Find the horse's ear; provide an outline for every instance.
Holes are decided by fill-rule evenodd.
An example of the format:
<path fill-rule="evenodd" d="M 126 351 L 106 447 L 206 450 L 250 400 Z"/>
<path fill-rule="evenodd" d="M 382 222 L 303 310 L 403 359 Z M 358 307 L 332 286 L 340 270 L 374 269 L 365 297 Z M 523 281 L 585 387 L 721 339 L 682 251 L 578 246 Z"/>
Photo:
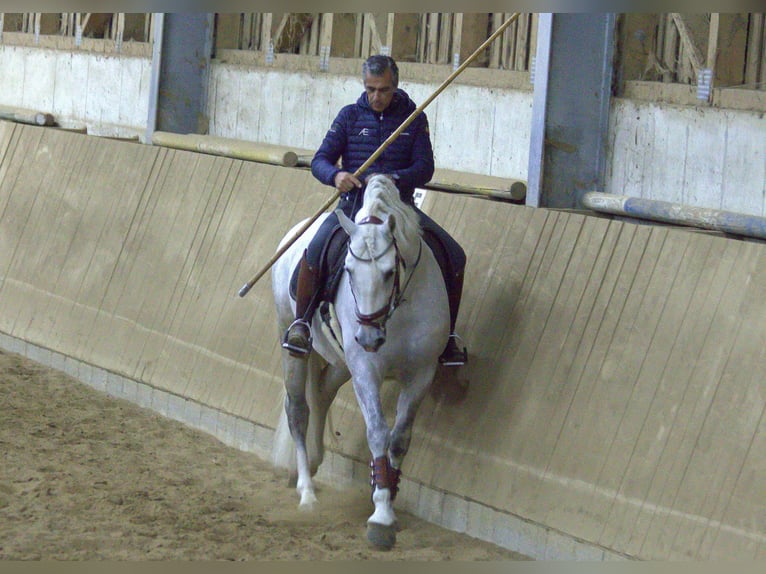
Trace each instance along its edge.
<path fill-rule="evenodd" d="M 390 231 L 393 234 L 396 227 L 396 218 L 394 214 L 390 214 L 387 219 L 387 224 Z"/>
<path fill-rule="evenodd" d="M 335 212 L 342 227 L 350 237 L 356 229 L 356 225 L 341 209 L 336 209 Z"/>

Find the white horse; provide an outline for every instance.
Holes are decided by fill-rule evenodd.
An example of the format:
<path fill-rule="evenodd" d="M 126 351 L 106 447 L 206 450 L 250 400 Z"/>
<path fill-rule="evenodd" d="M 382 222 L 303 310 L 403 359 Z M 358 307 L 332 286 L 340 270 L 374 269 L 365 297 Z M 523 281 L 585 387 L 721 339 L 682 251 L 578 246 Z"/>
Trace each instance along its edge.
<path fill-rule="evenodd" d="M 319 313 L 315 313 L 312 323 L 313 350 L 307 359 L 295 358 L 283 349 L 283 366 L 286 395 L 284 413 L 275 437 L 274 460 L 276 466 L 297 469 L 297 488 L 301 509 L 309 509 L 317 502 L 312 478 L 322 461 L 324 427 L 328 410 L 340 387 L 350 378 L 367 427 L 367 440 L 371 455 L 371 482 L 374 511 L 367 521 L 367 537 L 375 547 L 390 548 L 395 543 L 397 525 L 393 505 L 398 488 L 402 463 L 410 445 L 412 427 L 416 412 L 435 375 L 439 356 L 449 336 L 449 313 L 446 289 L 436 260 L 422 238 L 417 212 L 401 201 L 393 181 L 386 176 L 374 175 L 368 179 L 363 205 L 353 221 L 338 211 L 340 223 L 350 237 L 344 270 L 334 302 L 342 349 L 322 329 Z M 303 234 L 273 266 L 272 284 L 277 313 L 278 331 L 281 335 L 294 319 L 295 305 L 289 295 L 290 278 L 306 247 L 326 215 L 323 215 Z M 380 393 L 384 378 L 397 378 L 400 388 L 394 425 L 390 428 L 381 407 Z M 294 452 L 294 461 L 285 460 L 285 452 Z M 298 225 L 285 237 L 291 237 Z"/>

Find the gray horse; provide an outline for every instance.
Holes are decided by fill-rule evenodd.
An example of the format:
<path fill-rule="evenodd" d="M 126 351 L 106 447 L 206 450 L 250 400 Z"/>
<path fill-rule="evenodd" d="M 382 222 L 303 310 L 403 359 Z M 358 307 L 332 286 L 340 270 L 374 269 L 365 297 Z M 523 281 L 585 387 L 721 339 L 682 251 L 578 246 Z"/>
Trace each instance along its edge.
<path fill-rule="evenodd" d="M 371 461 L 374 511 L 367 521 L 368 540 L 377 547 L 390 548 L 396 541 L 396 519 L 393 504 L 398 488 L 402 463 L 409 447 L 415 414 L 435 375 L 440 352 L 444 349 L 449 333 L 449 314 L 447 294 L 437 262 L 421 237 L 418 214 L 399 199 L 398 191 L 391 179 L 380 174 L 368 179 L 363 205 L 353 221 L 338 211 L 341 224 L 350 237 L 344 271 L 334 302 L 340 345 L 320 327 L 321 319 L 317 313 L 312 320 L 313 350 L 308 359 L 293 357 L 283 349 L 285 409 L 274 440 L 274 464 L 297 472 L 297 489 L 301 509 L 311 509 L 317 501 L 312 478 L 323 459 L 323 436 L 328 410 L 340 387 L 350 378 L 366 424 Z M 310 239 L 326 216 L 321 217 L 289 248 L 272 268 L 272 285 L 276 308 L 279 333 L 283 333 L 294 319 L 295 305 L 288 294 L 290 277 Z M 399 380 L 400 388 L 394 425 L 390 428 L 382 411 L 380 392 L 384 378 Z M 290 238 L 300 224 L 285 236 Z"/>

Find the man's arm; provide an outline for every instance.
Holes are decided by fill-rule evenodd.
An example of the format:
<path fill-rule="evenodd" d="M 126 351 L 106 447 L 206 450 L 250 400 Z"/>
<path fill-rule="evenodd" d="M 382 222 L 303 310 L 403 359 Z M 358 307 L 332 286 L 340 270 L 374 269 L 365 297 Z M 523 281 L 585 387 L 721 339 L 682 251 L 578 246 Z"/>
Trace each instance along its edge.
<path fill-rule="evenodd" d="M 346 148 L 347 142 L 347 137 L 345 127 L 345 118 L 346 108 L 343 108 L 338 114 L 332 124 L 325 136 L 321 145 L 312 159 L 311 166 L 312 175 L 325 185 L 335 186 L 335 177 L 341 170 L 337 167 L 337 163 Z"/>
<path fill-rule="evenodd" d="M 392 175 L 398 176 L 400 189 L 410 189 L 423 186 L 431 180 L 434 172 L 434 159 L 427 118 L 422 112 L 413 122 L 411 128 L 415 135 L 412 149 L 411 164 L 406 168 L 394 171 Z"/>

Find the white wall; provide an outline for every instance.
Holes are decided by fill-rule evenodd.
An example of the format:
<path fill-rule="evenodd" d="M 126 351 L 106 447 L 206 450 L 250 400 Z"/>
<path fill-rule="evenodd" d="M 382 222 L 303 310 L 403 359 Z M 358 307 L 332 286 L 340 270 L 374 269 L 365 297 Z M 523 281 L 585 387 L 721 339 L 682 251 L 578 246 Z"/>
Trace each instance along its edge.
<path fill-rule="evenodd" d="M 341 107 L 356 100 L 364 88 L 359 77 L 273 70 L 215 63 L 211 70 L 209 101 L 210 133 L 219 136 L 253 140 L 314 150 L 318 148 L 331 122 Z M 526 179 L 531 117 L 532 93 L 452 84 L 424 110 L 429 119 L 437 167 L 504 177 Z M 440 84 L 427 84 L 401 80 L 400 85 L 418 105 L 426 100 Z"/>
<path fill-rule="evenodd" d="M 606 180 L 607 191 L 622 195 L 669 201 L 762 216 L 766 214 L 766 119 L 763 113 L 661 104 L 615 99 L 611 109 L 608 161 Z"/>
<path fill-rule="evenodd" d="M 127 137 L 144 133 L 147 124 L 151 60 L 146 58 L 25 47 L 0 44 L 0 105 L 18 107 L 53 113 L 64 127 L 86 125 L 91 134 Z"/>

